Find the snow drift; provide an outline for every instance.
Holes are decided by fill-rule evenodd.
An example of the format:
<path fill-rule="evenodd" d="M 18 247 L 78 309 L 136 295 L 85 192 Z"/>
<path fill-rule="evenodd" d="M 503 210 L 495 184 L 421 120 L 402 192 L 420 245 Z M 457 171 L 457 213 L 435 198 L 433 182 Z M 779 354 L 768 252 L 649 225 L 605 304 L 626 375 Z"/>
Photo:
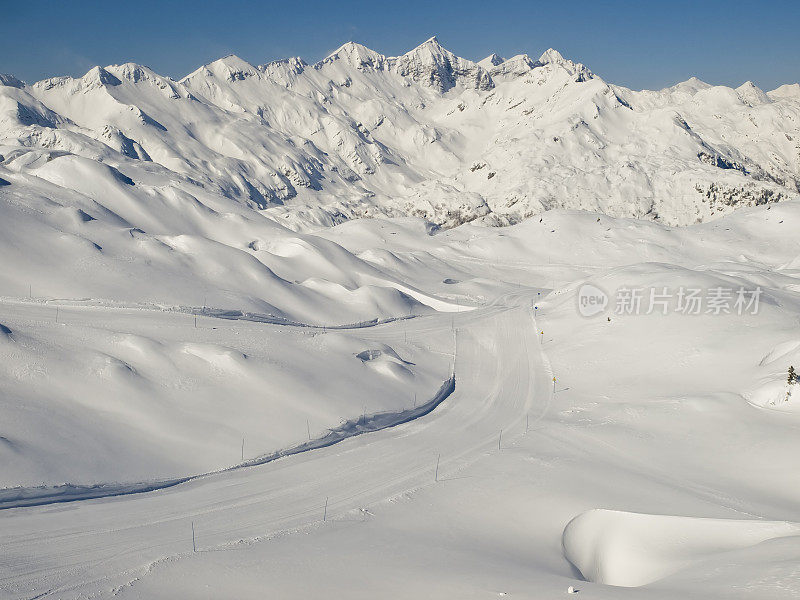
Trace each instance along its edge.
<path fill-rule="evenodd" d="M 655 581 L 683 568 L 719 553 L 755 545 L 770 539 L 800 535 L 800 525 L 793 523 L 750 520 L 713 519 L 666 515 L 655 515 L 596 509 L 582 513 L 569 522 L 564 531 L 563 544 L 565 556 L 589 581 L 624 587 L 636 587 Z"/>

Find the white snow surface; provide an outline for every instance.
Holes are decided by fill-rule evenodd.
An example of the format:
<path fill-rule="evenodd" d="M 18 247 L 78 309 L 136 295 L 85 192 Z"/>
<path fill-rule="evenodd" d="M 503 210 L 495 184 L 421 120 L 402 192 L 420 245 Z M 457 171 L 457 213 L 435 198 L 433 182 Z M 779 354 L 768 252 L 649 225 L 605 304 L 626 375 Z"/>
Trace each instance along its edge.
<path fill-rule="evenodd" d="M 40 293 L 50 280 L 21 265 L 13 280 L 21 291 L 0 298 L 0 454 L 4 489 L 0 491 L 0 587 L 7 598 L 85 598 L 262 597 L 266 588 L 279 597 L 342 597 L 461 598 L 558 596 L 572 586 L 578 594 L 598 598 L 781 598 L 799 591 L 798 395 L 783 397 L 789 365 L 800 363 L 799 201 L 742 209 L 713 222 L 684 227 L 561 209 L 504 229 L 468 224 L 440 231 L 415 218 L 354 220 L 304 235 L 275 226 L 247 251 L 199 236 L 145 236 L 123 226 L 121 238 L 146 248 L 131 261 L 132 282 L 89 264 L 94 277 L 64 277 L 73 286 L 57 297 Z M 754 287 L 763 289 L 758 314 L 616 314 L 613 304 L 592 319 L 579 315 L 576 295 L 585 282 L 600 289 Z M 389 426 L 265 463 L 261 457 L 382 419 Z M 348 278 L 359 278 L 368 298 L 393 289 L 402 312 L 392 303 L 351 307 Z M 410 420 L 376 415 L 403 415 L 434 398 L 453 371 L 456 389 L 428 412 Z M 36 223 L 35 235 L 48 236 L 44 211 L 7 229 L 11 242 Z M 253 285 L 242 271 L 268 259 L 273 276 Z M 221 264 L 201 285 L 181 272 L 210 263 Z M 306 313 L 293 299 L 310 300 L 327 289 L 328 299 Z M 219 236 L 247 230 L 249 221 L 238 217 Z M 146 294 L 172 290 L 174 301 L 157 303 Z M 282 313 L 258 310 L 267 297 Z M 85 242 L 69 257 L 79 264 Z M 20 288 L 31 279 L 33 298 Z M 106 285 L 104 298 L 91 285 Z"/>
<path fill-rule="evenodd" d="M 579 568 L 584 576 L 594 582 L 627 587 L 635 587 L 655 581 L 699 561 L 706 560 L 713 555 L 754 546 L 768 540 L 800 535 L 800 524 L 756 520 L 714 519 L 665 515 L 652 515 L 594 509 L 575 517 L 565 528 L 563 542 L 566 557 Z"/>

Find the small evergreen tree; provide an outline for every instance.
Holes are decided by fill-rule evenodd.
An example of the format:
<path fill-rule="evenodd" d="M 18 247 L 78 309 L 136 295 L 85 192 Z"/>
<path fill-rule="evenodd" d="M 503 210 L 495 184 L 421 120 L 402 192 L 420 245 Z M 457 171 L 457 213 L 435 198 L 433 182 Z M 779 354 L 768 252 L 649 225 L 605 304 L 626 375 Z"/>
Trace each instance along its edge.
<path fill-rule="evenodd" d="M 788 372 L 788 379 L 787 383 L 791 385 L 797 383 L 798 381 L 798 375 L 797 375 L 793 366 L 790 366 Z"/>

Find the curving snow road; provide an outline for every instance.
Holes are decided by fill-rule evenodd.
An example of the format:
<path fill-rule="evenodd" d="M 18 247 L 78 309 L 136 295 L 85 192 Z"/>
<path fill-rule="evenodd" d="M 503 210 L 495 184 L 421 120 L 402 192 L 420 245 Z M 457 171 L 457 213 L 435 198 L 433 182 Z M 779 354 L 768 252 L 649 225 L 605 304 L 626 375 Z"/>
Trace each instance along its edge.
<path fill-rule="evenodd" d="M 550 405 L 552 376 L 541 352 L 527 297 L 522 293 L 504 298 L 511 306 L 496 305 L 457 315 L 456 392 L 425 418 L 249 469 L 216 474 L 152 493 L 0 511 L 0 589 L 4 598 L 105 596 L 147 570 L 154 562 L 192 552 L 192 523 L 199 551 L 303 527 L 322 520 L 327 497 L 327 516 L 331 518 L 434 483 L 434 467 L 440 453 L 439 475 L 447 476 L 497 449 L 500 430 L 505 441 L 525 432 L 527 415 L 534 419 Z M 419 333 L 448 330 L 452 316 L 420 317 L 413 325 Z M 374 336 L 396 334 L 390 325 L 375 328 Z"/>

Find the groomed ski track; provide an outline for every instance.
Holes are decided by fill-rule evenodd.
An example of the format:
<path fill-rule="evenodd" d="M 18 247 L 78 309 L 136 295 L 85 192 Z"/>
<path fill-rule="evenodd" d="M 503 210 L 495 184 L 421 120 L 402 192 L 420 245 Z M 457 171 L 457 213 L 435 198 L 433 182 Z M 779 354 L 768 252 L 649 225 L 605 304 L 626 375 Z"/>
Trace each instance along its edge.
<path fill-rule="evenodd" d="M 442 314 L 415 320 L 415 335 L 449 329 L 453 320 L 458 331 L 455 374 L 459 384 L 454 393 L 424 417 L 248 469 L 225 471 L 145 494 L 128 495 L 0 511 L 0 598 L 70 598 L 108 595 L 162 559 L 178 560 L 192 550 L 192 528 L 194 524 L 197 550 L 208 550 L 319 524 L 323 519 L 327 497 L 327 519 L 331 520 L 424 486 L 434 485 L 434 470 L 438 454 L 440 480 L 497 450 L 499 431 L 507 443 L 526 432 L 526 416 L 537 422 L 550 405 L 552 373 L 540 348 L 536 325 L 529 311 L 530 297 L 522 290 L 490 306 L 454 316 Z M 373 336 L 390 335 L 391 325 L 372 327 Z"/>

